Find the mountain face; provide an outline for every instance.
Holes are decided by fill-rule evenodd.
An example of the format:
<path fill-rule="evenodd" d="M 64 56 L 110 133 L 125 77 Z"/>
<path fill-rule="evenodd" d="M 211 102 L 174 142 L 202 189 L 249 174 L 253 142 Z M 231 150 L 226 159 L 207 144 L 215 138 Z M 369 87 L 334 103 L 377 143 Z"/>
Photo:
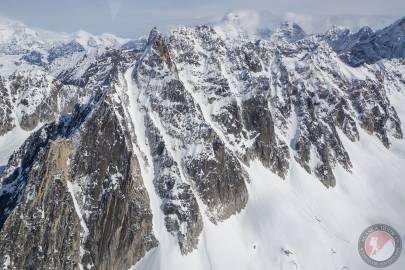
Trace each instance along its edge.
<path fill-rule="evenodd" d="M 19 24 L 0 27 L 0 166 L 0 265 L 5 269 L 131 269 L 288 269 L 366 269 L 356 254 L 357 237 L 370 221 L 379 218 L 397 227 L 404 225 L 398 214 L 403 209 L 405 186 L 398 179 L 403 173 L 405 143 L 403 139 L 405 72 L 403 19 L 378 32 L 365 28 L 356 33 L 337 27 L 322 35 L 308 36 L 297 24 L 287 23 L 272 31 L 269 38 L 262 39 L 241 30 L 229 33 L 229 22 L 223 26 L 180 27 L 165 35 L 153 28 L 147 40 L 127 41 L 106 34 L 100 37 L 81 32 L 73 36 L 39 33 Z M 390 197 L 384 200 L 372 200 L 378 192 Z M 315 263 L 313 255 L 325 258 Z M 316 246 L 309 250 L 303 243 Z M 312 244 L 302 234 L 311 236 Z"/>

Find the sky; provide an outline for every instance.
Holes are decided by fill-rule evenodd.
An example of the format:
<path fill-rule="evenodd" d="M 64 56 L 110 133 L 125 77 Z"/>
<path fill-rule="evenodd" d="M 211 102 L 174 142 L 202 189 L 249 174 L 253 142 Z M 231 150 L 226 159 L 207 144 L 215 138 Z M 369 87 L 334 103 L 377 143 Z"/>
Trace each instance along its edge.
<path fill-rule="evenodd" d="M 145 35 L 155 26 L 164 31 L 175 25 L 185 25 L 217 22 L 227 13 L 236 10 L 248 10 L 260 15 L 261 23 L 265 25 L 281 20 L 293 20 L 298 22 L 309 32 L 323 31 L 332 24 L 343 24 L 357 28 L 364 25 L 381 26 L 389 23 L 405 15 L 405 0 L 271 0 L 161 0 L 0 0 L 0 16 L 24 22 L 28 26 L 56 31 L 73 32 L 81 29 L 96 34 L 107 32 L 115 34 L 119 36 L 131 38 Z"/>

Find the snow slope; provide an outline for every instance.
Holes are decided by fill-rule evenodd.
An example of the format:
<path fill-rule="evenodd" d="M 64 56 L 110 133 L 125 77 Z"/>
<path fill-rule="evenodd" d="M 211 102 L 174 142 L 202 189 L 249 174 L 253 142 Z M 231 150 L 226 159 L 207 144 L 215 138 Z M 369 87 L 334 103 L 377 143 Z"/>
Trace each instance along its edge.
<path fill-rule="evenodd" d="M 352 174 L 338 168 L 336 188 L 327 189 L 314 177 L 306 173 L 299 164 L 293 161 L 288 177 L 284 181 L 257 162 L 252 162 L 247 169 L 251 178 L 249 186 L 249 203 L 242 213 L 216 225 L 212 224 L 208 219 L 204 219 L 204 227 L 198 249 L 187 256 L 182 256 L 174 241 L 164 242 L 150 253 L 131 269 L 136 270 L 206 269 L 217 270 L 224 269 L 243 270 L 278 269 L 282 270 L 293 269 L 320 269 L 325 270 L 348 269 L 363 270 L 372 269 L 360 259 L 357 248 L 358 239 L 363 230 L 371 224 L 380 223 L 389 224 L 403 233 L 404 219 L 402 214 L 405 210 L 405 187 L 403 180 L 405 161 L 405 142 L 401 140 L 393 142 L 392 150 L 385 149 L 377 139 L 362 132 L 362 140 L 354 143 L 347 139 L 343 142 L 355 165 Z M 396 263 L 385 269 L 398 270 L 405 264 L 405 257 L 401 256 Z M 396 93 L 393 99 L 398 104 L 405 104 L 405 93 Z M 405 109 L 400 112 L 400 119 L 405 122 Z"/>

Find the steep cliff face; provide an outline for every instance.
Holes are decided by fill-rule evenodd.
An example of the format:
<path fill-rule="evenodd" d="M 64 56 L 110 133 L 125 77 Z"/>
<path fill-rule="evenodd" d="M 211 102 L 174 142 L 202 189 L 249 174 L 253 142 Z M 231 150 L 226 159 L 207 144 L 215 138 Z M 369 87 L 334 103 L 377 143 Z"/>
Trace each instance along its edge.
<path fill-rule="evenodd" d="M 336 129 L 340 128 L 351 141 L 359 140 L 358 130 L 359 125 L 371 134 L 375 134 L 387 148 L 390 144 L 390 137 L 402 138 L 401 124 L 395 110 L 391 105 L 384 87 L 385 83 L 392 84 L 383 79 L 381 67 L 362 67 L 363 77 L 356 76 L 357 71 L 341 62 L 337 54 L 324 42 L 311 37 L 291 43 L 289 39 L 260 40 L 254 43 L 245 39 L 238 40 L 230 39 L 219 29 L 204 27 L 190 28 L 176 30 L 169 38 L 169 52 L 173 57 L 180 77 L 204 111 L 209 112 L 206 117 L 219 129 L 235 152 L 240 152 L 246 162 L 259 157 L 263 164 L 282 177 L 286 176 L 290 156 L 287 145 L 291 145 L 295 159 L 310 173 L 314 173 L 326 186 L 334 186 L 336 181 L 333 171 L 337 163 L 350 172 L 352 165 Z M 281 134 L 276 134 L 275 129 L 279 130 Z"/>
<path fill-rule="evenodd" d="M 177 237 L 182 253 L 187 254 L 197 247 L 199 237 L 203 226 L 201 213 L 195 196 L 189 183 L 182 181 L 179 164 L 174 160 L 166 146 L 164 141 L 158 130 L 151 120 L 147 118 L 145 124 L 147 132 L 146 135 L 151 148 L 150 150 L 153 158 L 153 164 L 155 175 L 153 183 L 157 192 L 162 200 L 161 209 L 165 217 L 165 225 L 168 231 Z"/>
<path fill-rule="evenodd" d="M 207 207 L 207 213 L 212 221 L 216 222 L 227 218 L 243 209 L 247 202 L 246 175 L 240 163 L 230 150 L 225 147 L 223 142 L 205 119 L 200 108 L 179 78 L 164 37 L 156 31 L 152 31 L 145 53 L 136 64 L 132 74 L 137 89 L 137 101 L 141 107 L 145 108 L 145 116 L 144 120 L 147 126 L 147 137 L 154 158 L 155 174 L 155 186 L 164 201 L 161 207 L 165 213 L 166 225 L 168 229 L 178 236 L 180 244 L 184 253 L 189 252 L 195 248 L 198 241 L 198 237 L 201 232 L 202 224 L 198 205 L 194 196 L 198 195 Z M 177 202 L 164 202 L 171 197 L 170 193 L 178 194 Z M 166 170 L 170 170 L 169 175 L 165 176 Z"/>
<path fill-rule="evenodd" d="M 33 134 L 18 152 L 13 155 L 2 175 L 1 206 L 1 256 L 2 263 L 7 259 L 12 269 L 126 269 L 133 265 L 158 243 L 152 232 L 152 219 L 148 195 L 144 186 L 137 157 L 134 153 L 130 132 L 122 122 L 123 107 L 113 99 L 114 93 L 113 78 L 110 86 L 98 91 L 88 104 L 77 108 L 71 115 L 64 117 L 57 123 L 48 125 Z M 102 73 L 103 77 L 109 72 L 114 79 L 114 65 L 110 63 L 107 70 L 100 67 L 97 73 Z M 106 55 L 104 60 L 109 62 L 115 58 Z M 95 75 L 88 87 L 94 85 Z"/>
<path fill-rule="evenodd" d="M 5 82 L 3 78 L 1 78 L 0 81 L 1 100 L 0 101 L 1 107 L 0 116 L 1 126 L 0 131 L 0 135 L 3 135 L 14 128 L 15 127 L 13 122 L 12 113 L 13 108 L 10 99 L 9 93 L 5 85 Z"/>
<path fill-rule="evenodd" d="M 220 34 L 214 28 L 202 26 L 194 29 L 182 29 L 175 31 L 169 39 L 170 51 L 178 68 L 179 76 L 205 113 L 206 118 L 216 129 L 230 149 L 247 162 L 258 157 L 267 166 L 282 177 L 287 174 L 289 154 L 286 144 L 276 135 L 273 118 L 268 103 L 271 96 L 270 82 L 268 78 L 263 75 L 263 66 L 259 57 L 255 51 L 255 45 L 250 42 L 241 42 L 240 46 L 222 38 Z"/>
<path fill-rule="evenodd" d="M 276 219 L 277 208 L 267 208 L 257 188 L 258 174 L 271 179 L 261 188 L 271 193 L 266 201 L 283 196 L 278 209 L 295 212 L 285 206 L 296 201 L 284 190 L 267 189 L 278 183 L 301 186 L 308 184 L 323 194 L 329 188 L 331 198 L 340 192 L 339 185 L 346 186 L 349 179 L 358 177 L 361 166 L 357 153 L 348 148 L 373 139 L 383 153 L 400 152 L 403 135 L 398 105 L 393 97 L 401 95 L 405 85 L 405 64 L 400 54 L 390 57 L 381 54 L 381 62 L 358 66 L 348 62 L 344 55 L 369 40 L 373 34 L 363 29 L 356 36 L 333 29 L 323 36 L 307 36 L 297 24 L 285 24 L 267 40 L 257 40 L 244 34 L 230 35 L 221 27 L 202 26 L 176 29 L 166 36 L 153 29 L 147 41 L 92 52 L 83 44 L 71 41 L 40 49 L 42 57 L 25 47 L 22 53 L 28 66 L 0 76 L 0 142 L 22 130 L 31 135 L 0 170 L 0 265 L 7 269 L 126 269 L 173 255 L 200 265 L 202 269 L 215 268 L 208 251 L 201 252 L 210 246 L 207 235 L 217 228 L 241 218 L 245 224 L 260 224 L 249 231 L 263 231 L 263 225 L 255 213 Z M 306 204 L 305 189 L 294 191 L 302 203 L 299 214 L 321 223 Z M 280 263 L 299 266 L 291 251 L 277 245 L 277 251 L 283 249 Z M 245 242 L 248 252 L 261 252 L 255 242 Z M 298 177 L 319 180 L 304 184 L 296 181 Z M 397 33 L 400 22 L 383 31 Z M 175 250 L 168 251 L 166 242 L 175 242 Z M 152 264 L 151 269 L 162 269 L 160 263 Z M 260 208 L 247 210 L 249 206 L 259 204 Z M 163 267 L 174 270 L 175 263 Z M 290 217 L 287 211 L 277 217 Z M 200 262 L 208 260 L 209 266 Z"/>
<path fill-rule="evenodd" d="M 13 185 L 19 192 L 12 205 L 8 204 L 6 209 L 2 209 L 2 221 L 7 218 L 4 224 L 2 223 L 2 233 L 0 238 L 1 246 L 1 260 L 3 265 L 8 258 L 11 269 L 78 269 L 77 263 L 80 259 L 80 220 L 76 213 L 71 195 L 67 191 L 68 171 L 67 164 L 70 152 L 68 143 L 62 141 L 58 143 L 52 143 L 44 149 L 38 153 L 37 160 L 32 165 L 32 169 L 23 176 L 28 180 L 16 180 L 20 183 L 12 182 L 8 185 Z M 8 195 L 3 193 L 2 198 Z M 63 256 L 63 260 L 57 259 Z"/>
<path fill-rule="evenodd" d="M 40 145 L 42 139 L 43 147 L 39 146 L 38 152 L 30 164 L 28 160 L 23 158 L 23 167 L 6 169 L 6 173 L 10 172 L 12 176 L 18 174 L 16 180 L 7 176 L 8 190 L 2 197 L 7 196 L 7 192 L 17 191 L 15 201 L 1 212 L 7 219 L 3 225 L 0 241 L 2 245 L 2 257 L 11 256 L 11 268 L 16 269 L 77 269 L 81 265 L 88 269 L 125 269 L 136 263 L 147 251 L 156 246 L 157 242 L 152 233 L 151 215 L 148 196 L 143 185 L 139 164 L 132 151 L 132 144 L 121 127 L 114 110 L 108 103 L 108 97 L 76 132 L 66 137 L 61 134 L 48 135 L 45 128 L 30 138 L 32 144 Z"/>

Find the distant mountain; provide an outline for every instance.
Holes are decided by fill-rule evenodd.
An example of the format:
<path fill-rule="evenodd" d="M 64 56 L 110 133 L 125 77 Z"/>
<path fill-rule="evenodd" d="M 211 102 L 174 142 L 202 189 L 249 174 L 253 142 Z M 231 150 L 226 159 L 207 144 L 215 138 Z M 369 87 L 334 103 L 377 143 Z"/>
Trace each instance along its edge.
<path fill-rule="evenodd" d="M 306 33 L 304 31 L 298 24 L 291 22 L 285 22 L 280 25 L 280 27 L 276 29 L 270 37 L 270 38 L 275 39 L 283 39 L 287 41 L 288 42 L 295 42 L 302 39 L 306 37 Z"/>
<path fill-rule="evenodd" d="M 41 66 L 47 69 L 53 69 L 52 64 L 56 59 L 70 57 L 70 62 L 74 61 L 78 61 L 80 57 L 100 54 L 108 48 L 118 48 L 131 40 L 120 38 L 110 34 L 93 35 L 84 31 L 79 31 L 72 34 L 58 33 L 42 30 L 33 29 L 28 27 L 22 23 L 10 20 L 2 19 L 0 22 L 0 74 L 9 75 L 17 70 L 31 69 L 31 65 Z M 74 54 L 75 60 L 71 59 Z"/>
<path fill-rule="evenodd" d="M 346 61 L 352 65 L 357 66 L 367 63 L 369 64 L 374 63 L 382 59 L 392 59 L 394 58 L 401 59 L 405 57 L 405 17 L 404 17 L 393 24 L 381 30 L 374 32 L 371 28 L 367 27 L 362 28 L 359 32 L 352 34 L 348 32 L 331 43 L 335 49 L 343 58 Z"/>

